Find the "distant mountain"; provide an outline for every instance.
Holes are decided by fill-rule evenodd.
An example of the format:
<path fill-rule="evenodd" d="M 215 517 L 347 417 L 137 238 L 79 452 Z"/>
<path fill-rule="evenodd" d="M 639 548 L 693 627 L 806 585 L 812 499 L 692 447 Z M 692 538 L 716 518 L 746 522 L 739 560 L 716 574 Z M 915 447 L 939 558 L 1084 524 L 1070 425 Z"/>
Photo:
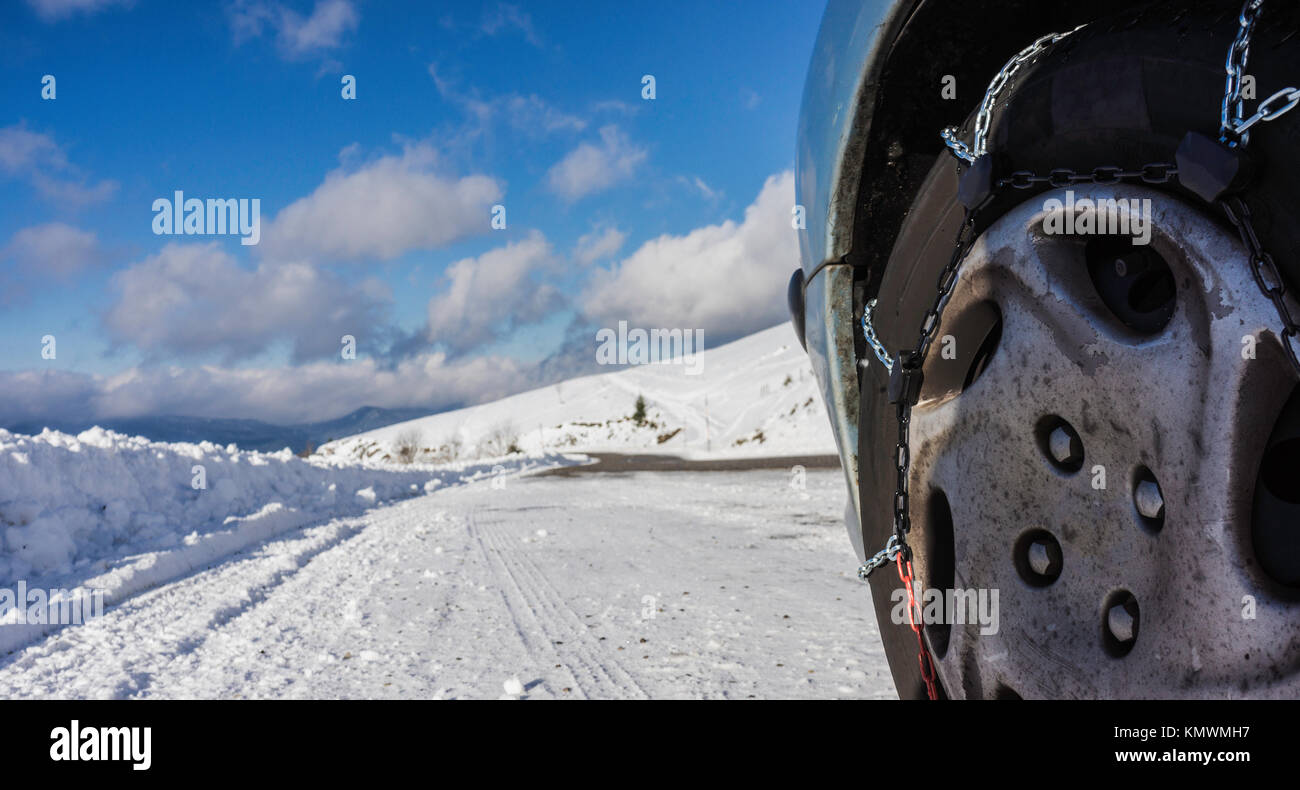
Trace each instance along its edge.
<path fill-rule="evenodd" d="M 307 430 L 312 442 L 318 445 L 330 440 L 341 438 L 403 422 L 428 416 L 434 412 L 428 409 L 387 409 L 370 406 L 364 406 L 344 416 L 333 420 L 296 426 Z"/>
<path fill-rule="evenodd" d="M 366 406 L 336 419 L 311 423 L 278 425 L 257 420 L 213 418 L 171 415 L 109 419 L 105 420 L 31 421 L 4 426 L 13 433 L 38 434 L 46 427 L 68 433 L 75 434 L 97 425 L 119 433 L 142 436 L 156 441 L 171 442 L 193 442 L 208 441 L 222 445 L 233 443 L 246 450 L 278 451 L 286 447 L 298 452 L 309 443 L 317 446 L 331 440 L 426 416 L 432 413 L 429 409 L 388 409 Z"/>

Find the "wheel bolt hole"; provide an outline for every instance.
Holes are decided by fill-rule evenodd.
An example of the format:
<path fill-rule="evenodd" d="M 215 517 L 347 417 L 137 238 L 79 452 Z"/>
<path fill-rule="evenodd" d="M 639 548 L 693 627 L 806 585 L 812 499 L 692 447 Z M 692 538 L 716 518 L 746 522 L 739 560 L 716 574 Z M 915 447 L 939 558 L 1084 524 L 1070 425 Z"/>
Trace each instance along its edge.
<path fill-rule="evenodd" d="M 1039 528 L 1025 533 L 1018 540 L 1014 548 L 1014 563 L 1018 573 L 1024 582 L 1032 587 L 1046 587 L 1055 582 L 1060 576 L 1063 566 L 1063 554 L 1060 544 L 1050 532 Z"/>
<path fill-rule="evenodd" d="M 1062 418 L 1052 415 L 1040 420 L 1036 428 L 1036 436 L 1039 446 L 1051 464 L 1059 470 L 1067 474 L 1078 472 L 1082 468 L 1084 460 L 1084 450 L 1081 438 L 1075 429 Z"/>
<path fill-rule="evenodd" d="M 1145 467 L 1139 467 L 1136 471 L 1133 482 L 1133 502 L 1141 526 L 1147 531 L 1153 534 L 1160 532 L 1164 526 L 1165 516 L 1165 505 L 1161 489 L 1153 473 Z"/>
<path fill-rule="evenodd" d="M 1135 645 L 1139 630 L 1140 620 L 1140 612 L 1137 600 L 1133 594 L 1125 590 L 1119 590 L 1108 596 L 1103 606 L 1102 639 L 1104 648 L 1111 657 L 1120 658 L 1129 654 Z"/>

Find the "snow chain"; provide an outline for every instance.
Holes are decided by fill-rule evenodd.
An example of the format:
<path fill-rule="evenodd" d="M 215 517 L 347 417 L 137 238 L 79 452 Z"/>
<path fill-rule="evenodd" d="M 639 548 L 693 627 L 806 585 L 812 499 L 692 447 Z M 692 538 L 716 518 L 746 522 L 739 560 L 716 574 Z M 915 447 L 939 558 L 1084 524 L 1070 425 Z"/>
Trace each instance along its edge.
<path fill-rule="evenodd" d="M 939 275 L 934 302 L 921 321 L 918 338 L 912 348 L 901 350 L 892 358 L 878 337 L 872 322 L 876 299 L 868 300 L 862 316 L 863 336 L 888 376 L 888 401 L 896 406 L 898 436 L 894 460 L 898 476 L 893 504 L 893 531 L 884 548 L 857 569 L 859 578 L 865 582 L 881 566 L 894 561 L 907 592 L 909 624 L 917 635 L 920 667 L 929 699 L 937 699 L 936 672 L 925 640 L 913 589 L 912 552 L 907 540 L 910 530 L 909 497 L 910 448 L 909 431 L 912 409 L 919 399 L 923 378 L 922 369 L 961 265 L 974 242 L 976 221 L 980 211 L 1006 189 L 1061 188 L 1080 184 L 1113 185 L 1126 181 L 1156 185 L 1174 181 L 1222 210 L 1241 237 L 1250 255 L 1252 272 L 1258 286 L 1274 305 L 1283 327 L 1279 336 L 1295 374 L 1300 378 L 1300 356 L 1296 355 L 1300 328 L 1285 303 L 1286 287 L 1273 258 L 1263 249 L 1252 224 L 1250 210 L 1238 194 L 1247 186 L 1252 170 L 1245 156 L 1251 126 L 1273 120 L 1300 105 L 1300 88 L 1286 88 L 1265 99 L 1251 116 L 1246 118 L 1241 92 L 1251 37 L 1265 0 L 1246 0 L 1226 63 L 1227 80 L 1221 112 L 1219 141 L 1189 131 L 1177 150 L 1174 163 L 1150 163 L 1136 170 L 1104 165 L 1083 173 L 1057 168 L 1043 174 L 1020 170 L 998 178 L 986 147 L 991 115 L 999 94 L 1019 68 L 1079 29 L 1045 35 L 1012 57 L 988 85 L 975 122 L 975 136 L 971 147 L 959 139 L 956 127 L 945 128 L 940 135 L 952 154 L 969 165 L 959 180 L 958 201 L 966 208 L 949 261 Z"/>

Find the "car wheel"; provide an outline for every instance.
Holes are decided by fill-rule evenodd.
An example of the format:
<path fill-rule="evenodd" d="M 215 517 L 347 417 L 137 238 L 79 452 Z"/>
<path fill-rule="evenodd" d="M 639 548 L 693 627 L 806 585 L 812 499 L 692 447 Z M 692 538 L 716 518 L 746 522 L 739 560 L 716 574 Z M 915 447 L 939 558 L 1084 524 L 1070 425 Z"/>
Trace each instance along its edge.
<path fill-rule="evenodd" d="M 1002 190 L 978 216 L 976 241 L 962 267 L 924 369 L 924 384 L 912 417 L 910 491 L 914 566 L 924 590 L 951 591 L 924 634 L 945 696 L 958 698 L 1284 696 L 1300 695 L 1300 454 L 1300 395 L 1281 346 L 1279 317 L 1252 277 L 1246 249 L 1222 214 L 1177 185 L 1136 182 Z M 1000 97 L 988 144 L 999 174 L 1169 163 L 1188 130 L 1217 138 L 1223 59 L 1235 32 L 1235 4 L 1191 13 L 1155 9 L 1089 25 L 1023 68 Z M 912 347 L 962 222 L 958 161 L 944 156 L 932 169 L 907 214 L 876 294 L 875 330 L 890 351 Z M 1251 134 L 1258 175 L 1245 196 L 1265 249 L 1272 251 L 1289 282 L 1300 285 L 1300 193 L 1295 190 L 1300 111 Z M 890 534 L 898 425 L 880 366 L 871 357 L 864 372 L 860 432 L 862 521 L 866 546 L 882 547 Z M 899 620 L 901 581 L 889 568 L 870 578 L 875 610 L 900 697 L 924 697 L 914 633 Z M 1054 232 L 1045 221 L 1056 204 L 1135 199 L 1138 212 L 1149 211 L 1149 244 L 1134 243 L 1132 235 Z M 1300 48 L 1271 46 L 1294 34 L 1295 17 L 1282 13 L 1257 29 L 1249 67 L 1262 97 L 1300 75 Z"/>

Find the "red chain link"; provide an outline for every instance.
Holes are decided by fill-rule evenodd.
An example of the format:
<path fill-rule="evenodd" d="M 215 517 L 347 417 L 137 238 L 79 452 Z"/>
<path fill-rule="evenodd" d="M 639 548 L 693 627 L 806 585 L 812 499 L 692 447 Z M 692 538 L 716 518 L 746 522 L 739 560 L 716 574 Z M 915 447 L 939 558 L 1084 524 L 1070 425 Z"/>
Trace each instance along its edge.
<path fill-rule="evenodd" d="M 899 554 L 897 558 L 898 572 L 907 592 L 908 602 L 908 616 L 909 622 L 917 637 L 919 653 L 918 658 L 922 676 L 925 682 L 929 700 L 938 700 L 936 678 L 931 657 L 922 636 L 922 627 L 915 618 L 916 603 L 913 586 L 913 573 L 910 560 L 905 560 L 903 555 Z"/>

